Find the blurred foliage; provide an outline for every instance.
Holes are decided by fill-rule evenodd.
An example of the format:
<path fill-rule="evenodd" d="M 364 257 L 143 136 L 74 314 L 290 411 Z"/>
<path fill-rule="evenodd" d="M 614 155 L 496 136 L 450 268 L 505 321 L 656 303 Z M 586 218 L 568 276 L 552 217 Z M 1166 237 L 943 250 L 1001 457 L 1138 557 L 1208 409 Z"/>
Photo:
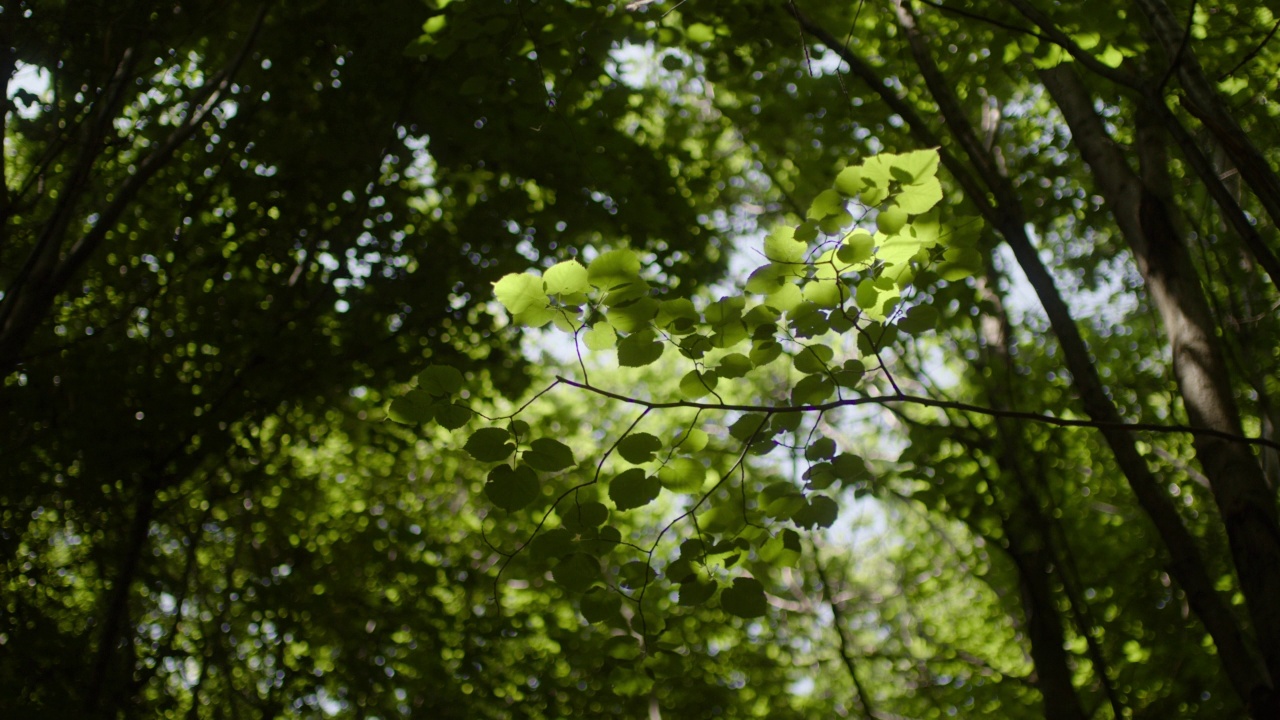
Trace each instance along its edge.
<path fill-rule="evenodd" d="M 1192 60 L 1273 175 L 1277 166 L 1275 3 L 1112 2 L 649 2 L 176 2 L 21 0 L 0 7 L 0 67 L 6 80 L 0 246 L 0 713 L 6 717 L 1054 717 L 1265 717 L 1277 667 L 1250 689 L 1176 577 L 1183 568 L 1099 432 L 964 411 L 966 405 L 1085 420 L 1090 407 L 1068 343 L 1036 297 L 1010 234 L 1022 227 L 1067 303 L 1092 366 L 1122 420 L 1166 425 L 1187 422 L 1168 329 L 1114 201 L 1044 80 L 1065 66 L 1077 74 L 1110 141 L 1137 161 L 1150 112 L 1190 138 L 1140 170 L 1162 179 L 1247 435 L 1275 437 L 1280 315 L 1266 255 L 1279 245 L 1267 188 L 1213 115 L 1196 115 Z M 981 215 L 986 227 L 942 265 L 843 297 L 807 244 L 820 232 L 909 233 L 919 219 L 862 195 L 864 207 L 834 206 L 864 189 L 846 168 L 936 147 L 941 228 Z M 1142 431 L 1133 442 L 1191 537 L 1252 665 L 1265 668 L 1267 613 L 1242 585 L 1211 470 L 1187 434 Z M 900 393 L 942 402 L 774 414 L 769 445 L 744 456 L 761 427 L 730 413 L 643 410 L 563 385 L 523 406 L 558 373 L 636 397 L 777 405 Z M 799 280 L 810 330 L 837 331 L 794 360 L 733 324 L 795 328 L 797 303 L 764 318 L 724 300 Z M 707 529 L 724 547 L 682 549 L 698 533 L 675 525 L 697 474 L 726 479 Z M 573 512 L 555 498 L 603 467 L 609 480 L 656 449 L 643 433 L 695 464 L 574 493 Z M 493 488 L 529 490 L 528 476 L 490 476 L 501 452 L 534 467 L 533 514 Z M 1254 245 L 1196 163 L 1197 147 L 1257 235 Z M 521 410 L 501 441 L 465 446 L 474 425 Z M 800 277 L 743 267 L 814 262 Z M 844 453 L 861 464 L 835 482 L 824 474 Z M 927 62 L 910 49 L 911 21 L 930 39 Z M 615 296 L 566 315 L 592 285 Z M 1276 452 L 1258 450 L 1275 506 Z M 746 338 L 762 346 L 731 360 L 722 348 Z M 855 305 L 848 328 L 831 322 L 835 302 Z M 989 162 L 967 156 L 964 118 Z M 704 363 L 699 350 L 694 334 L 722 346 Z M 745 538 L 734 522 L 770 512 Z M 1171 46 L 1162 8 L 1187 39 Z M 595 465 L 623 437 L 617 464 Z"/>

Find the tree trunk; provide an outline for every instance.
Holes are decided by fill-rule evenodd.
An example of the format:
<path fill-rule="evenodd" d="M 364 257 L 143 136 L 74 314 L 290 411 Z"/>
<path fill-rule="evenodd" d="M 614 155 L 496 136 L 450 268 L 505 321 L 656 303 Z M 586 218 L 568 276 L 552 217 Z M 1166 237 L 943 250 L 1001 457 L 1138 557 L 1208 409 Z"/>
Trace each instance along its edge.
<path fill-rule="evenodd" d="M 1143 174 L 1134 173 L 1093 110 L 1093 100 L 1069 65 L 1042 71 L 1042 79 L 1062 111 L 1074 138 L 1136 259 L 1152 303 L 1159 312 L 1172 349 L 1172 366 L 1191 425 L 1237 435 L 1243 432 L 1222 349 L 1196 271 L 1164 196 L 1163 179 L 1167 159 L 1164 144 L 1153 124 L 1139 121 L 1138 148 Z M 1207 435 L 1197 435 L 1193 443 L 1225 525 L 1240 584 L 1271 681 L 1280 675 L 1280 585 L 1280 531 L 1275 504 L 1257 460 L 1246 444 Z"/>

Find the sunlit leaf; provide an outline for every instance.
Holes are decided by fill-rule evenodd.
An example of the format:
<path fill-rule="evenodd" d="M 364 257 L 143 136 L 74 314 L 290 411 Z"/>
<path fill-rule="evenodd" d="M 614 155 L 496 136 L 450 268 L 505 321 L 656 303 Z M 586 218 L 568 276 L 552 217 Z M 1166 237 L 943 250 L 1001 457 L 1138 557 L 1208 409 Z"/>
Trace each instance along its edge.
<path fill-rule="evenodd" d="M 617 333 L 607 322 L 598 322 L 582 334 L 583 341 L 590 350 L 597 351 L 601 351 L 614 348 L 617 342 Z"/>
<path fill-rule="evenodd" d="M 551 321 L 557 313 L 549 306 L 549 300 L 543 288 L 542 278 L 528 274 L 508 274 L 494 284 L 494 295 L 512 315 L 516 322 L 532 327 L 540 327 Z"/>
<path fill-rule="evenodd" d="M 879 212 L 876 217 L 876 222 L 878 231 L 888 236 L 896 235 L 906 224 L 909 218 L 907 211 L 899 206 L 895 205 L 884 209 Z"/>
<path fill-rule="evenodd" d="M 590 286 L 587 269 L 576 260 L 571 259 L 557 264 L 547 270 L 544 274 L 545 290 L 548 295 L 571 296 L 584 294 L 589 290 Z"/>
<path fill-rule="evenodd" d="M 673 492 L 692 493 L 701 490 L 706 478 L 706 468 L 702 463 L 695 459 L 687 457 L 676 457 L 671 460 L 658 471 L 658 478 L 663 486 Z"/>
<path fill-rule="evenodd" d="M 703 372 L 692 370 L 683 376 L 679 384 L 680 396 L 688 400 L 697 400 L 712 393 L 718 383 L 718 378 L 715 373 Z"/>
<path fill-rule="evenodd" d="M 808 249 L 807 244 L 794 239 L 794 228 L 786 226 L 779 226 L 767 235 L 764 246 L 765 256 L 773 263 L 798 263 L 803 261 Z"/>

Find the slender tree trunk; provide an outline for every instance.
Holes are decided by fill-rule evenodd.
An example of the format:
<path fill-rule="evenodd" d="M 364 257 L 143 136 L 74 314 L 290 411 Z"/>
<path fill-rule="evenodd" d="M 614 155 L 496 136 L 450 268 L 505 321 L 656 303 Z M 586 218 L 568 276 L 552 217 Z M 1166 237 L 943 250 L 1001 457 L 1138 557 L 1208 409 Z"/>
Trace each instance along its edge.
<path fill-rule="evenodd" d="M 872 66 L 832 34 L 791 5 L 785 6 L 805 31 L 848 63 L 850 72 L 864 81 L 892 110 L 905 120 L 913 137 L 924 146 L 938 147 L 941 161 L 971 201 L 1009 245 L 1046 312 L 1083 405 L 1090 418 L 1104 424 L 1099 431 L 1115 456 L 1118 466 L 1162 540 L 1169 555 L 1168 571 L 1186 594 L 1189 604 L 1213 639 L 1225 672 L 1242 701 L 1251 705 L 1254 718 L 1280 717 L 1280 703 L 1266 669 L 1246 642 L 1242 628 L 1210 576 L 1197 541 L 1184 525 L 1180 514 L 1136 447 L 1134 435 L 1117 427 L 1123 420 L 1106 392 L 1091 355 L 1066 304 L 1027 234 L 1027 220 L 1016 190 L 980 145 L 953 91 L 933 65 L 927 51 L 914 49 L 918 65 L 946 125 L 973 165 L 957 157 L 929 128 L 929 124 Z"/>
<path fill-rule="evenodd" d="M 1095 114 L 1092 98 L 1069 65 L 1042 71 L 1042 80 L 1063 112 L 1072 134 L 1135 257 L 1152 302 L 1159 313 L 1172 349 L 1172 365 L 1190 424 L 1239 435 L 1243 430 L 1228 371 L 1212 317 L 1194 266 L 1171 211 L 1164 179 L 1167 160 L 1164 144 L 1153 123 L 1144 122 L 1139 112 L 1138 153 L 1142 163 L 1142 175 L 1134 172 Z M 1280 551 L 1280 530 L 1275 503 L 1259 464 L 1247 444 L 1199 434 L 1193 441 L 1227 532 L 1241 588 L 1271 680 L 1280 676 Z"/>
<path fill-rule="evenodd" d="M 997 419 L 997 462 L 1006 508 L 1001 511 L 1008 552 L 1018 571 L 1033 661 L 1048 720 L 1085 719 L 1086 715 L 1075 687 L 1069 655 L 1065 648 L 1064 622 L 1051 581 L 1065 571 L 1054 550 L 1051 533 L 1052 523 L 1040 505 L 1036 484 L 1029 478 L 1026 460 L 1031 454 L 1024 445 L 1022 432 L 1015 423 Z M 1011 350 L 1011 330 L 1002 300 L 995 290 L 998 286 L 994 270 L 988 258 L 985 276 L 978 279 L 978 295 L 987 311 L 978 318 L 983 344 L 984 365 L 990 372 L 981 374 L 987 381 L 987 398 L 992 407 L 1004 410 L 1012 409 L 1018 396 Z M 1118 718 L 1123 715 L 1100 652 L 1092 638 L 1085 634 L 1095 671 Z"/>

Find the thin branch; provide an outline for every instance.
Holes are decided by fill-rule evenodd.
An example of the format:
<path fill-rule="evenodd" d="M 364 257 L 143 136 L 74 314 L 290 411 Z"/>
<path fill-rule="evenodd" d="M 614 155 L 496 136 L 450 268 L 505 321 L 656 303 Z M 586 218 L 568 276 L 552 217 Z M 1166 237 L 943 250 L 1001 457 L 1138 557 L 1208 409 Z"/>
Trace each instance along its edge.
<path fill-rule="evenodd" d="M 1169 80 L 1181 63 L 1190 40 L 1196 11 L 1198 4 L 1197 0 L 1192 0 L 1188 12 L 1182 36 L 1175 52 L 1170 59 L 1169 64 L 1156 86 L 1155 93 L 1162 93 Z"/>
<path fill-rule="evenodd" d="M 1275 36 L 1280 28 L 1280 20 L 1278 20 L 1259 44 L 1242 58 L 1238 63 L 1229 70 L 1219 75 L 1217 79 L 1219 82 L 1233 75 L 1260 54 L 1264 48 Z"/>
<path fill-rule="evenodd" d="M 773 414 L 824 412 L 839 408 L 872 405 L 884 406 L 898 404 L 905 404 L 978 414 L 991 417 L 1022 420 L 1060 427 L 1131 431 L 1143 431 L 1168 434 L 1183 434 L 1213 437 L 1243 444 L 1280 450 L 1280 443 L 1266 438 L 1245 436 L 1209 428 L 1173 424 L 1116 422 L 1059 417 L 1047 414 L 1014 410 L 1002 410 L 965 403 L 904 394 L 896 394 L 845 399 L 816 404 L 779 406 L 685 401 L 660 402 L 635 398 L 557 375 L 556 382 L 574 387 L 622 402 L 650 409 L 690 408 L 708 410 L 754 412 Z"/>

